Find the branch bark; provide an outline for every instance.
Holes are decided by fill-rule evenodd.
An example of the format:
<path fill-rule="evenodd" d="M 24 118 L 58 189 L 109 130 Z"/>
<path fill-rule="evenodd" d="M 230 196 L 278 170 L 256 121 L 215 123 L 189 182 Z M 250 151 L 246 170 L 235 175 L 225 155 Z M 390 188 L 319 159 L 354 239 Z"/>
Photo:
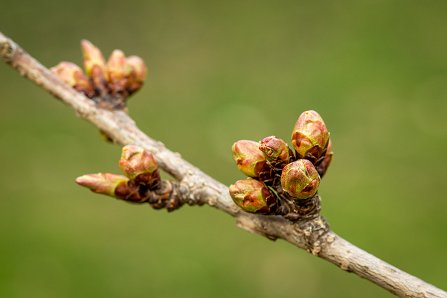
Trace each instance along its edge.
<path fill-rule="evenodd" d="M 160 142 L 151 138 L 138 129 L 134 121 L 124 111 L 110 111 L 98 108 L 91 100 L 68 86 L 10 39 L 0 33 L 0 55 L 6 63 L 12 66 L 22 75 L 46 90 L 69 106 L 81 117 L 87 120 L 104 132 L 117 143 L 122 145 L 131 144 L 136 144 L 152 152 L 155 156 L 161 168 L 179 181 L 181 188 L 180 196 L 187 204 L 208 204 L 236 218 L 237 225 L 246 230 L 266 237 L 271 240 L 284 239 L 292 244 L 332 263 L 346 271 L 354 273 L 401 297 L 447 297 L 446 292 L 385 262 L 353 245 L 330 230 L 323 217 L 293 223 L 279 216 L 266 216 L 250 214 L 242 211 L 233 203 L 226 186 L 207 175 L 191 164 L 181 158 L 180 154 L 169 150 Z"/>

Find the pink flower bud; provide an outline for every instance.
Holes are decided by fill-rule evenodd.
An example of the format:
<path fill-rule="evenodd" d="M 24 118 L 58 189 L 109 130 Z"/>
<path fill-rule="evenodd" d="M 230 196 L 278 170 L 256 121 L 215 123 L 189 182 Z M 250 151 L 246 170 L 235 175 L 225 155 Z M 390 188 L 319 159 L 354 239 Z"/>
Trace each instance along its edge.
<path fill-rule="evenodd" d="M 300 159 L 296 161 L 288 164 L 283 168 L 281 179 L 281 185 L 284 191 L 294 198 L 299 199 L 306 199 L 314 196 L 317 191 L 320 182 L 320 178 L 318 173 L 313 164 L 308 160 L 304 159 Z"/>
<path fill-rule="evenodd" d="M 105 76 L 106 74 L 105 60 L 101 51 L 95 46 L 90 42 L 87 40 L 82 40 L 81 43 L 81 48 L 83 53 L 84 63 L 85 70 L 88 76 L 91 76 L 94 65 L 98 66 L 101 71 Z"/>
<path fill-rule="evenodd" d="M 236 204 L 242 209 L 248 212 L 255 213 L 267 214 L 273 211 L 277 204 L 275 196 L 271 193 L 269 189 L 263 183 L 259 181 L 254 179 L 249 178 L 242 180 L 238 180 L 235 184 L 231 185 L 229 189 L 230 195 L 233 199 Z"/>
<path fill-rule="evenodd" d="M 263 153 L 268 161 L 281 163 L 288 162 L 290 157 L 290 150 L 286 142 L 283 140 L 274 136 L 269 136 L 260 141 L 259 148 Z"/>
<path fill-rule="evenodd" d="M 110 81 L 118 81 L 128 77 L 129 76 L 131 72 L 131 68 L 128 64 L 126 60 L 126 58 L 124 54 L 121 50 L 114 50 L 110 56 L 106 66 L 107 67 L 108 77 Z"/>
<path fill-rule="evenodd" d="M 127 83 L 127 89 L 129 93 L 130 95 L 139 89 L 140 89 L 144 82 L 146 78 L 147 74 L 147 69 L 143 59 L 137 56 L 130 56 L 126 58 L 127 65 L 130 67 L 130 74 L 129 79 Z"/>
<path fill-rule="evenodd" d="M 327 145 L 329 138 L 329 133 L 323 120 L 317 112 L 310 110 L 302 113 L 299 117 L 294 127 L 292 135 L 292 142 L 299 158 L 305 158 L 315 162 L 320 157 L 321 157 Z"/>
<path fill-rule="evenodd" d="M 115 190 L 121 186 L 126 185 L 129 180 L 128 178 L 123 176 L 107 173 L 100 173 L 96 174 L 89 174 L 81 176 L 76 179 L 76 183 L 82 186 L 89 188 L 93 192 L 103 194 L 110 196 L 115 197 Z"/>
<path fill-rule="evenodd" d="M 248 140 L 239 140 L 233 144 L 232 148 L 233 156 L 238 168 L 246 175 L 250 177 L 259 177 L 264 173 L 270 171 L 268 166 L 264 155 L 259 148 L 259 144 L 256 142 Z"/>
<path fill-rule="evenodd" d="M 93 88 L 89 80 L 80 67 L 73 63 L 69 62 L 60 62 L 59 64 L 51 68 L 51 71 L 67 84 L 77 90 L 84 93 L 88 96 L 92 95 L 93 91 Z"/>
<path fill-rule="evenodd" d="M 124 174 L 131 179 L 135 179 L 139 181 L 138 182 L 150 184 L 159 180 L 158 164 L 154 157 L 150 152 L 146 150 L 141 147 L 134 145 L 128 145 L 124 147 L 123 146 L 121 158 L 119 162 L 119 165 Z"/>

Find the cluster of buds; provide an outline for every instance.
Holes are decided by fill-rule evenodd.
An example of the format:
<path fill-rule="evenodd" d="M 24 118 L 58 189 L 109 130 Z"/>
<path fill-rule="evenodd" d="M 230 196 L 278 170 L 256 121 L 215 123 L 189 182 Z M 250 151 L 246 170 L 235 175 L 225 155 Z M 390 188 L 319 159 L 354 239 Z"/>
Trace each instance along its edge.
<path fill-rule="evenodd" d="M 247 140 L 240 140 L 234 143 L 232 147 L 233 157 L 239 170 L 249 177 L 238 181 L 229 188 L 230 194 L 236 204 L 245 211 L 253 213 L 282 215 L 290 219 L 298 219 L 303 215 L 319 211 L 319 199 L 317 193 L 321 178 L 326 172 L 332 159 L 333 152 L 328 130 L 321 116 L 316 111 L 305 111 L 299 116 L 292 133 L 293 151 L 285 141 L 274 136 L 267 137 L 258 142 Z"/>
<path fill-rule="evenodd" d="M 144 61 L 139 56 L 132 56 L 126 57 L 121 50 L 114 50 L 106 63 L 102 52 L 90 42 L 82 39 L 81 44 L 85 72 L 76 64 L 69 62 L 61 62 L 57 65 L 51 68 L 52 72 L 56 74 L 59 78 L 79 92 L 83 93 L 104 108 L 113 109 L 124 109 L 126 101 L 129 96 L 141 88 L 146 77 L 147 71 Z"/>
<path fill-rule="evenodd" d="M 183 203 L 177 195 L 178 184 L 174 182 L 161 179 L 157 163 L 153 155 L 148 151 L 138 146 L 132 145 L 128 145 L 123 147 L 119 165 L 124 175 L 120 175 L 108 173 L 89 174 L 78 177 L 75 182 L 80 185 L 89 188 L 92 192 L 103 194 L 134 203 L 148 203 L 155 209 L 165 208 L 169 211 L 179 208 Z"/>

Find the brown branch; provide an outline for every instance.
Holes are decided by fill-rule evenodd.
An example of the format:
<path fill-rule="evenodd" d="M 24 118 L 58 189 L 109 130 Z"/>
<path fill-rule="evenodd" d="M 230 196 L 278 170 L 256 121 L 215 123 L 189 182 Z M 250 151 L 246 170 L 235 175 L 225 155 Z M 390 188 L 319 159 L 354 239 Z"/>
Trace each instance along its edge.
<path fill-rule="evenodd" d="M 447 297 L 447 292 L 437 288 L 391 265 L 362 250 L 343 239 L 330 230 L 323 218 L 319 217 L 308 221 L 300 221 L 293 223 L 279 216 L 266 216 L 249 214 L 242 211 L 234 204 L 228 193 L 228 188 L 224 185 L 210 177 L 189 163 L 182 159 L 180 155 L 167 149 L 162 143 L 151 138 L 140 131 L 132 119 L 124 111 L 110 111 L 98 108 L 92 101 L 65 84 L 11 40 L 0 33 L 0 56 L 22 75 L 34 82 L 74 109 L 79 116 L 87 120 L 104 132 L 118 144 L 135 144 L 149 150 L 155 155 L 160 167 L 179 181 L 182 190 L 178 193 L 187 204 L 207 204 L 225 212 L 236 218 L 238 226 L 251 232 L 265 236 L 270 239 L 283 239 L 298 247 L 302 248 L 338 266 L 342 269 L 356 274 L 401 297 Z"/>

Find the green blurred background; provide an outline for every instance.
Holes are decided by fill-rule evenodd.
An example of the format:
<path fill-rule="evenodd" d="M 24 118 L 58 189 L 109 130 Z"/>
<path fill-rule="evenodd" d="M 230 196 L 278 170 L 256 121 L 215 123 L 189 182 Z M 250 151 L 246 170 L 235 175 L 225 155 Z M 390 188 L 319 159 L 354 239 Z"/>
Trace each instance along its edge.
<path fill-rule="evenodd" d="M 447 138 L 447 1 L 441 1 L 193 1 L 83 1 L 2 1 L 0 13 L 0 29 L 46 65 L 51 66 L 62 60 L 81 62 L 80 38 L 90 39 L 108 55 L 114 47 L 141 56 L 146 60 L 150 73 L 146 86 L 129 101 L 130 112 L 142 129 L 218 180 L 228 185 L 242 177 L 231 160 L 230 146 L 237 139 L 259 139 L 270 134 L 288 139 L 298 114 L 307 109 L 315 109 L 323 116 L 332 134 L 336 157 L 319 190 L 323 198 L 323 213 L 335 231 L 362 248 L 399 267 L 447 290 L 446 218 Z M 209 207 L 186 207 L 171 214 L 144 206 L 135 206 L 93 194 L 75 185 L 74 178 L 85 173 L 103 171 L 116 172 L 120 148 L 103 142 L 93 126 L 75 116 L 74 112 L 0 62 L 0 153 L 3 170 L 0 175 L 0 297 L 360 297 L 391 297 L 387 292 L 363 280 L 282 241 L 272 242 L 237 228 L 232 218 Z"/>

